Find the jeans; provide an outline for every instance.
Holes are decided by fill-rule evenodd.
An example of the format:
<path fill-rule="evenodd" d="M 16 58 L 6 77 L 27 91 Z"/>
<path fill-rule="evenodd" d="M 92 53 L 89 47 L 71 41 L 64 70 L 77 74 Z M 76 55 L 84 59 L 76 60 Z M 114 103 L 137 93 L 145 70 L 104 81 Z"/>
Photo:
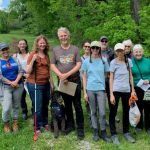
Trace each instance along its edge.
<path fill-rule="evenodd" d="M 69 127 L 73 127 L 73 128 L 75 127 L 74 122 L 73 112 L 72 103 L 75 109 L 76 119 L 77 129 L 83 129 L 84 127 L 84 121 L 83 112 L 81 104 L 81 85 L 80 78 L 78 79 L 76 83 L 78 84 L 77 87 L 76 91 L 74 96 L 71 96 L 67 94 L 61 93 L 62 97 L 64 101 L 65 107 L 65 111 L 67 119 L 67 126 Z"/>
<path fill-rule="evenodd" d="M 23 90 L 23 84 L 20 84 L 18 88 L 14 88 L 9 85 L 4 85 L 4 97 L 2 103 L 2 118 L 3 122 L 8 122 L 10 120 L 10 116 L 11 110 L 12 108 L 13 114 L 13 119 L 16 120 L 18 119 L 19 109 L 21 98 Z"/>
<path fill-rule="evenodd" d="M 129 132 L 129 103 L 130 93 L 114 92 L 113 92 L 115 99 L 115 105 L 110 104 L 112 105 L 110 105 L 109 122 L 111 135 L 115 135 L 116 133 L 115 119 L 117 112 L 119 100 L 121 97 L 122 102 L 123 114 L 123 133 L 125 133 Z"/>
<path fill-rule="evenodd" d="M 45 84 L 43 85 L 39 85 L 37 84 L 35 89 L 35 84 L 27 83 L 27 87 L 29 92 L 30 97 L 32 101 L 33 108 L 36 118 L 34 121 L 36 120 L 36 122 L 34 122 L 36 127 L 36 130 L 40 130 L 41 127 L 43 127 L 48 124 L 48 108 L 50 97 L 50 83 Z M 35 92 L 36 94 L 36 100 L 35 97 Z M 35 100 L 36 102 L 36 108 L 35 105 Z"/>
<path fill-rule="evenodd" d="M 91 113 L 92 126 L 94 129 L 98 129 L 98 118 L 100 118 L 99 119 L 101 130 L 106 130 L 105 119 L 106 115 L 105 112 L 106 102 L 105 95 L 105 91 L 87 91 L 88 96 L 89 98 L 89 102 Z M 98 108 L 98 113 L 99 117 L 98 117 L 97 116 L 97 106 Z"/>

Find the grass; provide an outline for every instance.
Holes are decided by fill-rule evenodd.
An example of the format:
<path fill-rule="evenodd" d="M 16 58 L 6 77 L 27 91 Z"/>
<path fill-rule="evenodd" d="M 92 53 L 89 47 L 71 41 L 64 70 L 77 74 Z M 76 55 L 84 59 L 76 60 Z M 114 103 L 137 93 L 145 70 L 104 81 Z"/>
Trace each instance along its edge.
<path fill-rule="evenodd" d="M 84 112 L 85 122 L 85 139 L 81 141 L 78 140 L 76 136 L 76 132 L 75 131 L 66 136 L 64 136 L 60 135 L 58 139 L 53 138 L 53 133 L 49 132 L 43 132 L 37 142 L 33 142 L 33 122 L 32 118 L 33 117 L 29 117 L 27 121 L 23 121 L 21 117 L 21 109 L 20 112 L 19 122 L 20 130 L 18 133 L 14 134 L 15 133 L 5 134 L 3 132 L 3 124 L 1 120 L 0 123 L 0 150 L 132 150 L 134 149 L 139 150 L 143 149 L 144 150 L 150 150 L 150 144 L 149 135 L 144 131 L 138 134 L 135 134 L 135 130 L 131 127 L 131 132 L 136 139 L 136 143 L 135 144 L 131 144 L 126 141 L 123 137 L 122 132 L 122 122 L 116 124 L 117 126 L 118 135 L 121 143 L 119 146 L 113 145 L 112 143 L 108 144 L 101 140 L 95 143 L 92 139 L 92 129 L 89 127 L 88 116 L 85 108 L 84 101 L 82 98 L 82 104 Z M 9 34 L 1 34 L 0 37 L 0 42 L 6 42 L 10 43 L 14 38 L 19 39 L 26 38 L 28 41 L 31 47 L 33 42 L 35 38 L 34 36 L 29 34 L 25 34 L 21 31 L 14 31 Z M 30 110 L 31 106 L 31 102 L 28 96 L 27 95 L 27 99 L 29 114 L 31 116 L 31 112 Z M 120 119 L 122 118 L 121 103 L 120 101 L 120 103 L 118 113 L 118 115 Z M 53 47 L 54 46 L 56 42 L 53 40 L 48 39 L 50 43 Z M 110 137 L 109 127 L 107 127 L 107 130 Z M 0 106 L 0 116 L 2 109 L 0 104 Z M 108 105 L 107 107 L 107 119 L 108 117 Z M 50 113 L 50 108 L 49 110 L 49 115 Z M 50 116 L 49 119 L 50 121 Z"/>

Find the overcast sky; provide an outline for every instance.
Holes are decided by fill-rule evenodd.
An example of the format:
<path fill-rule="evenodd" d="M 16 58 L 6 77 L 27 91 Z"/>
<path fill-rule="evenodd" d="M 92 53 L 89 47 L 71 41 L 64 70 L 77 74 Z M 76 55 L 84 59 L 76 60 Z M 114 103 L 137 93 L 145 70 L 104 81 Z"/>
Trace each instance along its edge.
<path fill-rule="evenodd" d="M 10 2 L 10 0 L 0 0 L 0 9 L 4 9 L 7 8 Z"/>

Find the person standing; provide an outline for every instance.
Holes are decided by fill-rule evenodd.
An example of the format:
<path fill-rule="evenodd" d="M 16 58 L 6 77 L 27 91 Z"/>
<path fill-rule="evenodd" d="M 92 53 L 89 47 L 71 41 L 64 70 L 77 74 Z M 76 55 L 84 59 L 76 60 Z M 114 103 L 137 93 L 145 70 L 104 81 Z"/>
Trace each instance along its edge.
<path fill-rule="evenodd" d="M 94 141 L 98 141 L 99 140 L 99 136 L 98 119 L 99 118 L 100 125 L 101 129 L 101 136 L 104 141 L 109 142 L 110 142 L 110 140 L 107 136 L 106 132 L 105 115 L 105 107 L 106 102 L 105 95 L 105 73 L 109 72 L 109 66 L 106 59 L 103 59 L 101 55 L 101 50 L 99 41 L 93 41 L 92 43 L 91 41 L 90 58 L 88 58 L 83 62 L 82 69 L 83 85 L 84 97 L 87 103 L 88 101 L 90 108 L 92 124 L 92 126 L 94 130 L 93 139 Z M 98 109 L 98 113 L 99 117 L 97 117 L 97 107 Z"/>
<path fill-rule="evenodd" d="M 148 134 L 150 134 L 150 101 L 147 101 L 143 100 L 144 96 L 144 90 L 137 86 L 138 82 L 142 79 L 143 80 L 143 84 L 146 85 L 150 84 L 150 61 L 149 59 L 144 57 L 143 54 L 144 54 L 144 50 L 141 44 L 135 44 L 133 48 L 133 55 L 132 60 L 133 66 L 132 70 L 134 82 L 135 90 L 137 94 L 138 99 L 137 104 L 139 109 L 141 113 L 141 116 L 140 121 L 137 126 L 136 129 L 137 131 L 141 131 L 143 128 L 145 122 L 145 128 Z M 144 114 L 144 119 L 143 118 L 143 112 Z M 144 121 L 143 123 L 143 119 Z M 143 111 L 144 109 L 144 112 Z"/>
<path fill-rule="evenodd" d="M 33 109 L 34 111 L 35 109 L 35 100 L 36 102 L 36 120 L 35 125 L 36 131 L 35 131 L 38 136 L 41 132 L 41 128 L 42 130 L 44 127 L 47 132 L 49 130 L 48 119 L 48 108 L 50 97 L 50 90 L 53 90 L 53 82 L 50 71 L 50 61 L 48 53 L 49 49 L 49 46 L 48 41 L 46 37 L 42 35 L 40 35 L 35 39 L 33 47 L 33 51 L 30 54 L 28 58 L 27 63 L 26 71 L 29 75 L 27 78 L 27 85 L 30 97 L 32 101 Z M 36 90 L 35 88 L 35 83 L 36 84 Z M 35 92 L 36 94 L 36 100 L 35 97 Z"/>
<path fill-rule="evenodd" d="M 22 77 L 24 81 L 24 86 L 26 86 L 26 79 L 28 76 L 28 74 L 26 74 L 26 70 L 27 60 L 29 56 L 28 48 L 28 44 L 26 39 L 22 39 L 18 41 L 18 52 L 12 56 L 16 58 L 17 58 L 21 65 L 23 70 L 23 77 Z M 28 112 L 26 100 L 26 93 L 27 93 L 25 88 L 24 88 L 21 100 L 22 116 L 23 119 L 26 120 L 28 115 L 27 114 Z"/>
<path fill-rule="evenodd" d="M 132 39 L 127 39 L 129 40 L 124 40 L 123 43 L 125 46 L 125 55 L 129 58 L 131 59 L 132 57 L 132 52 L 133 44 L 131 40 Z"/>
<path fill-rule="evenodd" d="M 135 94 L 134 86 L 133 82 L 132 71 L 131 73 L 132 62 L 131 60 L 125 57 L 125 50 L 124 52 L 125 47 L 124 44 L 120 43 L 117 43 L 114 48 L 114 50 L 116 53 L 116 58 L 111 61 L 110 66 L 110 80 L 109 78 L 110 84 L 110 100 L 111 104 L 110 106 L 109 121 L 111 136 L 111 138 L 114 144 L 120 144 L 117 135 L 115 123 L 115 117 L 117 113 L 118 106 L 119 100 L 121 97 L 123 112 L 123 133 L 125 138 L 128 142 L 133 143 L 135 142 L 135 140 L 131 135 L 129 132 L 129 100 L 130 96 L 134 96 Z"/>
<path fill-rule="evenodd" d="M 77 132 L 77 136 L 79 139 L 83 139 L 84 137 L 84 121 L 83 112 L 81 104 L 81 83 L 79 70 L 81 66 L 81 59 L 79 53 L 79 49 L 75 46 L 70 44 L 70 34 L 69 30 L 65 27 L 60 27 L 58 30 L 57 34 L 61 45 L 54 48 L 53 47 L 53 51 L 51 59 L 51 69 L 55 72 L 58 77 L 59 81 L 67 83 L 69 81 L 76 83 L 77 83 L 77 86 L 76 91 L 74 96 L 71 96 L 67 94 L 63 93 L 60 94 L 62 95 L 65 105 L 65 110 L 67 119 L 67 123 L 66 134 L 67 134 L 75 129 L 75 125 L 74 121 L 72 103 L 75 109 L 76 118 Z"/>
<path fill-rule="evenodd" d="M 21 79 L 22 79 L 23 71 L 19 62 L 14 58 L 10 56 L 9 45 L 8 45 L 5 43 L 0 43 L 0 52 L 1 56 L 0 63 L 0 80 L 2 81 L 4 89 L 3 93 L 4 95 L 2 105 L 2 119 L 4 123 L 4 132 L 7 133 L 11 132 L 10 119 L 11 110 L 13 113 L 12 112 L 13 123 L 12 128 L 14 132 L 17 132 L 19 129 L 18 122 L 19 112 L 19 108 L 22 94 L 23 90 L 23 83 Z"/>

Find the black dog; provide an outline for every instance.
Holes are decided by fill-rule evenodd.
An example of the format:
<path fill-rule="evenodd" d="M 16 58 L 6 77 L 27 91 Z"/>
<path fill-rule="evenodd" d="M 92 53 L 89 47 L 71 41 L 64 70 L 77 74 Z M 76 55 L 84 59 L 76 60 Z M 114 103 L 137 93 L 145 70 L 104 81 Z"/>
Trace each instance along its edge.
<path fill-rule="evenodd" d="M 55 91 L 52 96 L 51 101 L 51 111 L 52 119 L 52 123 L 51 128 L 53 126 L 54 129 L 54 136 L 56 139 L 59 135 L 59 130 L 61 130 L 62 134 L 65 134 L 65 109 L 63 104 L 63 100 L 61 96 L 59 91 Z"/>

